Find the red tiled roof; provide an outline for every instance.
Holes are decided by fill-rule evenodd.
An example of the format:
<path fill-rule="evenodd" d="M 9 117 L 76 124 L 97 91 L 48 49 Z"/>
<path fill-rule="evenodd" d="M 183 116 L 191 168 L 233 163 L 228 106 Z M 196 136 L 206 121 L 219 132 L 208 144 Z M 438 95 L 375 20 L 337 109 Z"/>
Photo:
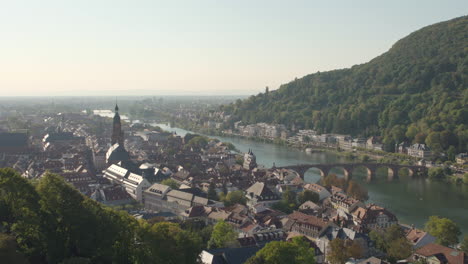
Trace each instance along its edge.
<path fill-rule="evenodd" d="M 440 245 L 431 243 L 424 246 L 416 250 L 415 254 L 420 255 L 426 257 L 434 256 L 435 255 L 440 254 L 444 255 L 447 260 L 449 264 L 462 264 L 464 263 L 465 255 L 462 251 L 460 251 Z"/>
<path fill-rule="evenodd" d="M 425 236 L 427 233 L 421 230 L 417 229 L 411 229 L 406 235 L 406 237 L 410 242 L 414 244 L 418 242 L 421 238 Z"/>
<path fill-rule="evenodd" d="M 315 216 L 311 215 L 309 215 L 296 211 L 295 210 L 292 214 L 288 215 L 288 218 L 297 222 L 303 223 L 311 225 L 322 228 L 327 225 L 326 224 L 326 223 L 319 218 Z"/>

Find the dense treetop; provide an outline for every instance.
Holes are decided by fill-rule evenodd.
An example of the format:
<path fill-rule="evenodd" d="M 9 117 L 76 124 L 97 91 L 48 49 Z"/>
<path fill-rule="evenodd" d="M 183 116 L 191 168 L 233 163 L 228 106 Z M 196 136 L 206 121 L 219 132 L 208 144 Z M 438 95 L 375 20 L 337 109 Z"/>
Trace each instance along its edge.
<path fill-rule="evenodd" d="M 24 263 L 28 261 L 32 263 L 196 263 L 198 255 L 203 247 L 202 238 L 194 232 L 182 229 L 178 224 L 162 222 L 151 224 L 145 221 L 138 221 L 127 213 L 115 210 L 104 206 L 82 195 L 58 175 L 48 174 L 41 179 L 34 185 L 10 169 L 0 169 L 0 255 L 5 259 L 10 259 L 17 263 Z"/>
<path fill-rule="evenodd" d="M 350 134 L 358 136 L 383 135 L 387 147 L 405 139 L 414 142 L 427 143 L 436 151 L 443 151 L 453 146 L 457 152 L 465 151 L 468 140 L 468 104 L 468 62 L 467 58 L 468 46 L 468 16 L 458 18 L 425 27 L 396 42 L 389 51 L 364 64 L 356 65 L 351 68 L 311 74 L 283 85 L 277 90 L 258 94 L 245 100 L 220 107 L 226 112 L 232 114 L 230 125 L 240 120 L 246 123 L 268 122 L 318 130 L 323 133 L 329 132 Z"/>

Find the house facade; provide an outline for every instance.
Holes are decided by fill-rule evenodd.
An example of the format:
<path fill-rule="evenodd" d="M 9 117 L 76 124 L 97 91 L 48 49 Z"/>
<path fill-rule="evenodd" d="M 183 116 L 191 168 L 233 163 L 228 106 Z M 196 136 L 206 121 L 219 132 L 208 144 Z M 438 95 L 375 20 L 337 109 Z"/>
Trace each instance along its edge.
<path fill-rule="evenodd" d="M 398 219 L 394 214 L 382 207 L 377 206 L 372 204 L 364 207 L 359 206 L 354 209 L 351 213 L 353 220 L 354 224 L 360 226 L 363 230 L 380 229 L 384 229 L 398 223 Z"/>
<path fill-rule="evenodd" d="M 314 240 L 319 237 L 321 232 L 327 225 L 323 220 L 317 217 L 312 215 L 308 215 L 297 211 L 294 211 L 293 213 L 287 216 L 287 220 L 283 227 L 284 230 L 288 232 L 294 232 L 305 236 L 310 239 Z"/>
<path fill-rule="evenodd" d="M 280 197 L 276 193 L 272 191 L 267 187 L 265 183 L 261 182 L 257 182 L 250 187 L 246 190 L 247 206 L 255 212 L 259 212 L 264 209 L 272 206 L 272 205 L 280 200 Z"/>
<path fill-rule="evenodd" d="M 422 158 L 430 158 L 432 155 L 432 153 L 430 149 L 427 145 L 423 144 L 412 144 L 408 149 L 408 155 L 415 157 Z"/>

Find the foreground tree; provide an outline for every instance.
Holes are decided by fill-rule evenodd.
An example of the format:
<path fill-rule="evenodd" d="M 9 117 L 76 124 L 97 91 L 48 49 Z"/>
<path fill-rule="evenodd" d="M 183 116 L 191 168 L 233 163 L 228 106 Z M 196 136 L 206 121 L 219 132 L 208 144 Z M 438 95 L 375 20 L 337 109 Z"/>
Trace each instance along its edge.
<path fill-rule="evenodd" d="M 81 203 L 84 201 L 84 197 L 71 186 L 64 182 L 60 176 L 53 174 L 46 174 L 37 187 L 38 192 L 41 197 L 39 204 L 44 215 L 43 224 L 46 230 L 47 250 L 48 254 L 47 258 L 49 262 L 56 263 L 66 258 L 72 257 L 73 251 L 78 251 L 86 256 L 91 253 L 93 245 L 89 241 L 93 240 L 94 232 L 89 232 L 94 226 L 93 219 L 86 217 L 87 213 Z"/>
<path fill-rule="evenodd" d="M 58 175 L 47 174 L 39 180 L 35 189 L 30 183 L 11 170 L 0 169 L 0 226 L 1 232 L 6 233 L 6 237 L 0 235 L 0 263 L 21 263 L 22 253 L 32 263 L 190 263 L 195 263 L 202 246 L 200 237 L 189 231 L 181 230 L 178 225 L 165 222 L 152 225 L 145 221 L 138 221 L 126 212 L 113 210 L 98 203 L 82 195 Z M 12 258 L 18 261 L 5 261 Z"/>
<path fill-rule="evenodd" d="M 20 176 L 17 172 L 11 169 L 0 169 L 0 226 L 8 233 L 14 233 L 18 246 L 21 251 L 32 260 L 39 261 L 44 258 L 42 253 L 44 249 L 43 239 L 44 237 L 43 226 L 41 226 L 41 214 L 38 202 L 40 198 L 33 186 L 25 179 Z"/>
<path fill-rule="evenodd" d="M 310 245 L 304 237 L 294 237 L 291 242 L 279 241 L 275 241 L 269 243 L 246 262 L 248 264 L 281 264 L 285 263 L 292 264 L 315 264 L 314 249 L 310 247 Z"/>
<path fill-rule="evenodd" d="M 441 218 L 437 216 L 430 216 L 429 221 L 425 225 L 425 229 L 428 233 L 437 238 L 437 243 L 446 246 L 456 245 L 459 241 L 458 236 L 462 233 L 456 223 L 449 219 L 445 218 Z"/>
<path fill-rule="evenodd" d="M 18 247 L 16 241 L 16 240 L 13 236 L 2 233 L 0 233 L 0 260 L 4 263 L 16 263 L 20 264 L 24 263 L 28 263 L 27 259 L 25 257 L 22 253 L 18 251 Z"/>

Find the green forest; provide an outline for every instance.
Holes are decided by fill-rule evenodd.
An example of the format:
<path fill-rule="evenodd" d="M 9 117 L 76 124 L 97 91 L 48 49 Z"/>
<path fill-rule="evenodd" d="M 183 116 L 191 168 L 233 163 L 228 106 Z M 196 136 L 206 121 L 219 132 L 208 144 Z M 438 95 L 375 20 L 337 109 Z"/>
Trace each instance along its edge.
<path fill-rule="evenodd" d="M 21 177 L 13 169 L 0 169 L 0 262 L 5 263 L 155 263 L 196 263 L 198 255 L 204 246 L 203 231 L 195 231 L 190 228 L 182 228 L 179 224 L 164 222 L 151 223 L 144 220 L 137 220 L 124 211 L 118 211 L 100 204 L 80 194 L 75 188 L 68 184 L 59 175 L 49 174 L 36 181 L 29 181 Z"/>
<path fill-rule="evenodd" d="M 415 143 L 426 143 L 436 152 L 466 152 L 468 140 L 468 105 L 468 62 L 467 58 L 468 46 L 468 16 L 458 18 L 425 27 L 396 42 L 389 51 L 364 64 L 354 66 L 350 68 L 311 74 L 282 85 L 276 91 L 268 91 L 268 86 L 265 92 L 221 107 L 227 114 L 231 114 L 230 127 L 236 120 L 248 124 L 260 122 L 284 124 L 290 127 L 314 129 L 321 133 L 339 133 L 360 136 L 382 135 L 388 150 L 395 144 L 404 141 Z"/>

